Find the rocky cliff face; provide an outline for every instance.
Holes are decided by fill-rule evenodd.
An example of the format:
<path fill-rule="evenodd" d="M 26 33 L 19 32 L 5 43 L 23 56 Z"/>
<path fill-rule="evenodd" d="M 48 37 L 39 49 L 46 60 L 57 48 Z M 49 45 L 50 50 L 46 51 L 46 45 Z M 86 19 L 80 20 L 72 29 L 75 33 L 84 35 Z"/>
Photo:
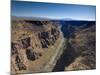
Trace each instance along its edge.
<path fill-rule="evenodd" d="M 77 51 L 77 56 L 72 63 L 69 63 L 71 64 L 64 69 L 66 70 L 82 70 L 91 69 L 95 69 L 96 67 L 96 54 L 95 56 L 96 52 L 95 50 L 97 49 L 95 48 L 96 46 L 95 42 L 96 44 L 95 38 L 96 40 L 95 35 L 95 25 L 93 24 L 92 26 L 88 27 L 84 26 L 77 29 L 79 30 L 76 30 L 75 34 L 75 38 L 69 40 L 70 43 L 72 47 L 75 51 L 76 53 Z"/>
<path fill-rule="evenodd" d="M 11 67 L 12 73 L 21 73 L 25 72 L 24 73 L 32 70 L 34 72 L 35 68 L 37 71 L 41 71 L 40 70 L 41 65 L 46 64 L 47 59 L 44 58 L 40 58 L 44 56 L 46 57 L 50 56 L 48 55 L 49 56 L 45 56 L 45 53 L 48 52 L 49 49 L 53 46 L 54 46 L 59 37 L 60 32 L 59 29 L 59 24 L 58 26 L 53 24 L 52 22 L 48 21 L 27 21 L 29 20 L 25 21 L 25 20 L 18 21 L 14 20 L 16 21 L 12 21 L 12 31 L 11 36 L 12 34 L 11 45 L 11 65 L 12 63 Z M 38 64 L 40 65 L 37 65 Z"/>

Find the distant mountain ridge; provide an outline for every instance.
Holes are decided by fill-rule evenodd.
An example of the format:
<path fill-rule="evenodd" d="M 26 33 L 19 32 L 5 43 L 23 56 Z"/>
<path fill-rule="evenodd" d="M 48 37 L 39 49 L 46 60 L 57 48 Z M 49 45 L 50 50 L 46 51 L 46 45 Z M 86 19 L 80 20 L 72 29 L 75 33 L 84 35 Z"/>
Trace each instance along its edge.
<path fill-rule="evenodd" d="M 12 20 L 29 20 L 42 21 L 54 20 L 58 20 L 59 22 L 59 20 L 68 21 L 93 21 L 91 20 L 81 20 L 69 18 L 64 18 L 58 19 L 45 17 L 30 17 L 18 16 L 11 16 Z"/>

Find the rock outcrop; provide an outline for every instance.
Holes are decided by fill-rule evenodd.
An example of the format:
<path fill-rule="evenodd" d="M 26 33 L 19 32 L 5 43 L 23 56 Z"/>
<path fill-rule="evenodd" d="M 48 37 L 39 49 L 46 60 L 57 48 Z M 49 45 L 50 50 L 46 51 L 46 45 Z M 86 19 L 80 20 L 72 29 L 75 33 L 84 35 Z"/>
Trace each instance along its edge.
<path fill-rule="evenodd" d="M 12 21 L 12 33 L 11 48 L 11 63 L 13 64 L 11 68 L 12 68 L 12 73 L 22 73 L 24 71 L 29 71 L 31 68 L 31 71 L 33 68 L 33 73 L 35 68 L 34 66 L 32 68 L 32 65 L 30 69 L 30 67 L 31 66 L 28 66 L 33 64 L 36 66 L 40 67 L 38 66 L 40 65 L 35 65 L 36 64 L 34 63 L 39 63 L 41 64 L 42 61 L 44 62 L 44 64 L 48 62 L 46 62 L 42 60 L 41 60 L 41 62 L 36 62 L 37 61 L 49 50 L 51 46 L 55 46 L 54 45 L 58 39 L 59 37 L 60 31 L 59 33 L 59 28 L 57 26 L 53 25 L 53 23 L 49 21 L 29 21 L 22 20 L 20 21 Z M 35 69 L 39 71 L 39 68 Z"/>

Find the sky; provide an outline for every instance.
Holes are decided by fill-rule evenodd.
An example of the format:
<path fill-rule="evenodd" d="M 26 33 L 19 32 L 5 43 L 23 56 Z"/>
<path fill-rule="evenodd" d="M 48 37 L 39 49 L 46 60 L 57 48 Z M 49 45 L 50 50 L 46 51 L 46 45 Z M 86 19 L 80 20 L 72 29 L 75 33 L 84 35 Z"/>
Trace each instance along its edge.
<path fill-rule="evenodd" d="M 17 1 L 12 1 L 11 6 L 11 15 L 13 16 L 17 16 L 21 17 L 19 16 L 26 17 L 41 17 L 55 19 L 66 19 L 68 18 L 78 20 L 88 20 L 95 21 L 96 19 L 96 6 L 85 5 L 65 4 L 49 3 L 33 2 Z"/>

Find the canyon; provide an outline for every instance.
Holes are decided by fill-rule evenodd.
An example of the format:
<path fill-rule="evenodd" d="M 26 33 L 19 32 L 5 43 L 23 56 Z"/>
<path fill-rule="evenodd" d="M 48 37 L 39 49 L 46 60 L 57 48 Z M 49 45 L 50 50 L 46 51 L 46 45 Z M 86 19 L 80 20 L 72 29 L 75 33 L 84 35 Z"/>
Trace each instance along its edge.
<path fill-rule="evenodd" d="M 59 21 L 47 20 L 43 21 L 29 20 L 22 19 L 18 20 L 19 19 L 15 19 L 11 21 L 12 25 L 11 26 L 11 48 L 11 73 L 14 74 L 32 73 L 51 72 L 65 71 L 78 70 L 94 69 L 96 68 L 95 65 L 96 64 L 95 59 L 95 21 Z"/>

